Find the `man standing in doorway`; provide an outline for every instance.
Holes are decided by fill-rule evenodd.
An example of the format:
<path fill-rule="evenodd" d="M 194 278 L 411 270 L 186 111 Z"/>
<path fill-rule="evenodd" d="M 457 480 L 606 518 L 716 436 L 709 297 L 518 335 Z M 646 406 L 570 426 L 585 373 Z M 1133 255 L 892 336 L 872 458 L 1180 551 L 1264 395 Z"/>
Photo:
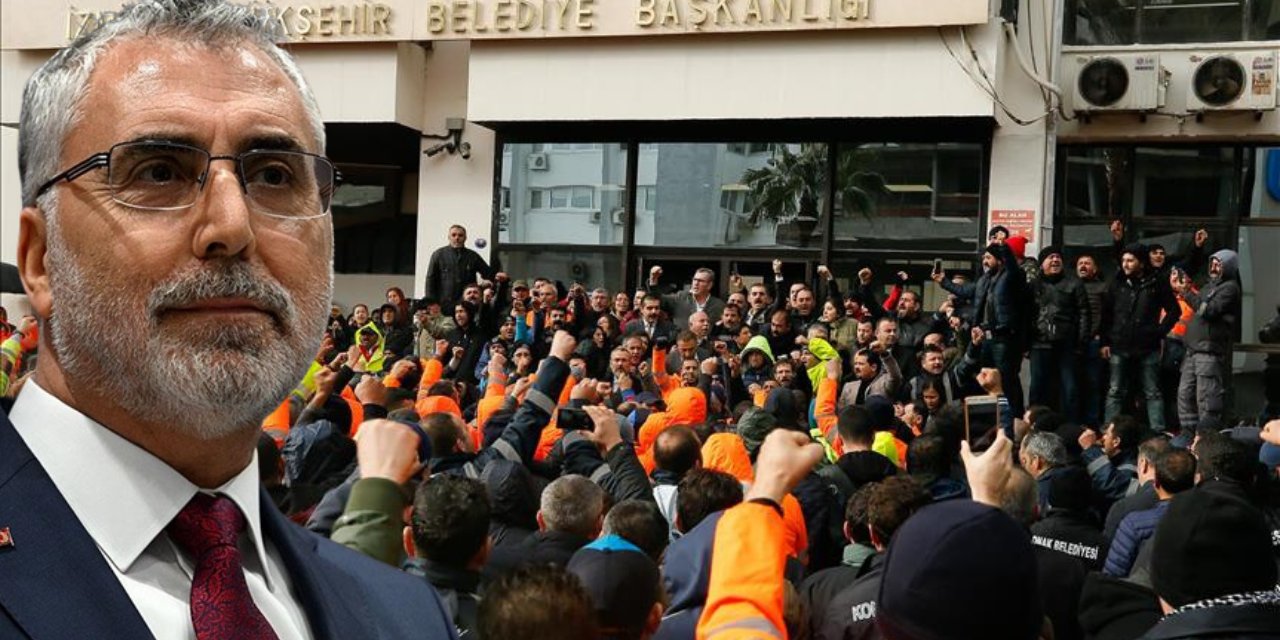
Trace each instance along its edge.
<path fill-rule="evenodd" d="M 1221 419 L 1224 402 L 1226 359 L 1230 353 L 1230 347 L 1241 312 L 1241 287 L 1238 279 L 1237 254 L 1233 251 L 1225 249 L 1212 254 L 1209 267 L 1210 281 L 1197 293 L 1192 287 L 1185 273 L 1176 274 L 1172 283 L 1176 291 L 1194 311 L 1184 339 L 1188 351 L 1183 362 L 1177 400 L 1179 421 L 1184 429 L 1194 429 L 1201 420 L 1209 417 Z"/>
<path fill-rule="evenodd" d="M 1104 302 L 1102 326 L 1100 331 L 1102 344 L 1101 354 L 1110 364 L 1110 384 L 1106 400 L 1105 422 L 1110 423 L 1122 410 L 1127 393 L 1135 377 L 1142 383 L 1150 428 L 1159 432 L 1165 429 L 1163 399 L 1158 382 L 1158 373 L 1161 340 L 1176 324 L 1180 316 L 1180 309 L 1169 283 L 1153 270 L 1149 263 L 1148 250 L 1144 245 L 1136 243 L 1124 247 L 1120 271 L 1112 282 Z"/>
<path fill-rule="evenodd" d="M 703 311 L 711 318 L 718 318 L 722 314 L 724 302 L 711 294 L 715 281 L 715 272 L 707 268 L 699 268 L 694 274 L 688 291 L 680 291 L 674 294 L 662 295 L 662 304 L 669 312 L 673 321 L 679 330 L 688 330 L 688 318 L 696 312 Z M 661 266 L 654 266 L 650 271 L 648 286 L 650 293 L 656 293 L 663 270 Z"/>
<path fill-rule="evenodd" d="M 427 298 L 438 300 L 445 308 L 449 308 L 459 300 L 464 288 L 469 284 L 475 284 L 477 275 L 486 280 L 505 280 L 506 274 L 496 272 L 480 255 L 465 246 L 468 231 L 461 225 L 454 225 L 449 228 L 448 246 L 442 247 L 433 252 L 429 262 L 425 294 Z"/>

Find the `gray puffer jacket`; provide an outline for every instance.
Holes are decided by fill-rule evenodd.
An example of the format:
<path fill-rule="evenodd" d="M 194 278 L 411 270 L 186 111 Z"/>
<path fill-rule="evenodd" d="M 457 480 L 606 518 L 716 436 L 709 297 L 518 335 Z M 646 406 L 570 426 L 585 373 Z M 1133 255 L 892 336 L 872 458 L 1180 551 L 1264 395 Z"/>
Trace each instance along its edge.
<path fill-rule="evenodd" d="M 1190 352 L 1227 355 L 1230 341 L 1234 338 L 1241 311 L 1241 288 L 1238 272 L 1238 257 L 1235 251 L 1223 249 L 1215 253 L 1210 257 L 1221 262 L 1221 273 L 1212 279 L 1198 292 L 1188 290 L 1182 297 L 1195 312 L 1188 323 L 1184 341 Z"/>

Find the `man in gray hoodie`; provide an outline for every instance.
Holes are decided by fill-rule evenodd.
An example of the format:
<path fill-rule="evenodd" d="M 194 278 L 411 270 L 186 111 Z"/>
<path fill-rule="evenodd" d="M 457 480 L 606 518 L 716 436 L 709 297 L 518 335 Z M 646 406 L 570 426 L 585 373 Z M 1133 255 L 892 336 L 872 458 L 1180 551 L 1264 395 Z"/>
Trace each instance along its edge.
<path fill-rule="evenodd" d="M 1179 419 L 1184 429 L 1193 429 L 1205 417 L 1221 419 L 1224 402 L 1224 377 L 1230 352 L 1230 342 L 1234 337 L 1241 311 L 1241 287 L 1238 272 L 1238 257 L 1236 252 L 1224 249 L 1212 254 L 1209 265 L 1210 280 L 1197 292 L 1184 274 L 1173 278 L 1173 284 L 1176 290 L 1195 313 L 1188 322 L 1184 342 L 1188 351 L 1182 365 L 1177 404 Z"/>

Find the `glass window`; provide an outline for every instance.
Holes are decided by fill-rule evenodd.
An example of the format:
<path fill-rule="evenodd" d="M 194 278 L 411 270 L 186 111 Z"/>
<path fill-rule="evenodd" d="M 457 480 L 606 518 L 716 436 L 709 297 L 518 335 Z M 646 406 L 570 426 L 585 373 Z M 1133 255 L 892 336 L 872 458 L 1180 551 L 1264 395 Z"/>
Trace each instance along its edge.
<path fill-rule="evenodd" d="M 1241 227 L 1239 231 L 1239 247 L 1240 271 L 1243 288 L 1243 306 L 1241 336 L 1241 343 L 1260 343 L 1259 331 L 1280 312 L 1280 286 L 1276 286 L 1276 274 L 1280 274 L 1280 252 L 1275 249 L 1280 246 L 1280 227 Z"/>
<path fill-rule="evenodd" d="M 517 248 L 503 248 L 500 252 L 503 267 L 511 273 L 534 275 L 558 280 L 565 284 L 580 283 L 588 288 L 601 287 L 616 287 L 624 280 L 623 265 L 617 250 L 595 250 L 585 247 L 580 250 L 562 249 L 543 251 L 533 251 Z"/>
<path fill-rule="evenodd" d="M 826 144 L 663 143 L 639 149 L 638 188 L 644 196 L 644 207 L 639 202 L 635 240 L 641 246 L 698 247 L 821 247 L 821 216 L 826 178 Z"/>
<path fill-rule="evenodd" d="M 1253 165 L 1253 180 L 1248 189 L 1251 193 L 1247 214 L 1249 218 L 1280 219 L 1280 147 L 1272 148 L 1260 148 L 1254 150 L 1253 158 L 1245 161 Z"/>
<path fill-rule="evenodd" d="M 1116 219 L 1127 214 L 1131 202 L 1132 180 L 1132 159 L 1129 149 L 1118 147 L 1067 147 L 1063 155 L 1061 179 L 1059 185 L 1062 202 L 1061 213 L 1068 218 Z"/>
<path fill-rule="evenodd" d="M 626 147 L 620 144 L 578 143 L 549 143 L 545 144 L 512 144 L 504 146 L 501 188 L 510 192 L 509 213 L 499 218 L 499 241 L 505 244 L 544 244 L 619 245 L 623 237 L 624 188 L 626 173 Z"/>
<path fill-rule="evenodd" d="M 837 170 L 838 199 L 836 205 L 835 233 L 836 249 L 851 249 L 861 247 L 971 251 L 976 245 L 981 207 L 983 172 L 982 147 L 976 144 L 941 143 L 919 144 L 876 143 L 841 150 Z"/>
<path fill-rule="evenodd" d="M 1065 0 L 1064 43 L 1079 45 L 1116 45 L 1140 43 L 1157 44 L 1207 42 L 1231 42 L 1245 40 L 1266 40 L 1280 37 L 1280 4 L 1271 0 Z"/>
<path fill-rule="evenodd" d="M 1255 171 L 1252 149 L 1236 147 L 1198 147 L 1178 146 L 1156 147 L 1114 147 L 1077 145 L 1065 147 L 1060 156 L 1059 191 L 1061 215 L 1068 219 L 1089 219 L 1100 220 L 1123 219 L 1130 215 L 1160 218 L 1220 218 L 1232 216 L 1241 210 L 1243 200 L 1249 196 L 1250 177 Z"/>
<path fill-rule="evenodd" d="M 1101 277 L 1110 278 L 1116 271 L 1118 264 L 1115 254 L 1111 232 L 1108 225 L 1069 225 L 1062 228 L 1064 257 L 1070 267 L 1074 267 L 1081 255 L 1088 255 L 1093 257 Z"/>
<path fill-rule="evenodd" d="M 1241 327 L 1239 343 L 1273 349 L 1280 349 L 1280 338 L 1271 329 L 1266 336 L 1260 334 L 1280 313 L 1280 287 L 1275 286 L 1275 274 L 1280 272 L 1280 253 L 1274 249 L 1280 245 L 1280 227 L 1241 227 L 1239 233 L 1239 254 L 1243 296 Z M 1259 414 L 1265 406 L 1264 381 L 1267 354 L 1250 351 L 1234 353 L 1232 382 L 1235 413 L 1243 418 L 1250 418 Z"/>
<path fill-rule="evenodd" d="M 1133 171 L 1133 210 L 1136 215 L 1167 217 L 1224 217 L 1232 215 L 1239 210 L 1241 194 L 1239 187 L 1243 180 L 1242 163 L 1238 163 L 1238 149 L 1234 147 L 1206 147 L 1188 148 L 1166 147 L 1139 147 L 1134 150 Z"/>
<path fill-rule="evenodd" d="M 656 189 L 651 186 L 638 188 L 637 201 L 637 209 L 646 212 L 651 213 L 655 211 L 657 203 L 656 198 Z"/>

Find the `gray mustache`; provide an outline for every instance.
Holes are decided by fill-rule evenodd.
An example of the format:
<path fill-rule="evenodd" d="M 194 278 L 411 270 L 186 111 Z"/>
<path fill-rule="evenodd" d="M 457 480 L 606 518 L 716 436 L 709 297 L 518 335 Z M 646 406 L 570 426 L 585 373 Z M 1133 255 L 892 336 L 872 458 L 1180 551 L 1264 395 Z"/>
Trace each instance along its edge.
<path fill-rule="evenodd" d="M 189 306 L 207 300 L 217 298 L 242 298 L 250 301 L 275 315 L 277 320 L 287 325 L 292 322 L 294 311 L 291 298 L 281 285 L 268 276 L 260 274 L 244 262 L 230 262 L 211 268 L 202 268 L 183 273 L 157 286 L 148 297 L 147 308 L 150 317 L 154 318 L 160 313 L 173 308 Z"/>

